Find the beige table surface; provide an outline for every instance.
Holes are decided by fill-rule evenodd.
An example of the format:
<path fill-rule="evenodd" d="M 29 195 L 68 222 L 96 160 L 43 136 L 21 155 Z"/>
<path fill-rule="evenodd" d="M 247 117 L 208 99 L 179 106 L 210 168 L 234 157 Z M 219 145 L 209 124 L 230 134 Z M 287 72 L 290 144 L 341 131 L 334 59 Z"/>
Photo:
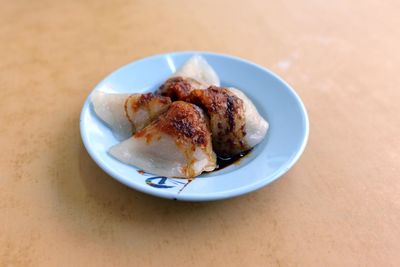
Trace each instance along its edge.
<path fill-rule="evenodd" d="M 0 266 L 400 266 L 400 5 L 399 1 L 242 1 L 124 1 L 2 1 L 0 8 Z M 225 201 L 209 203 L 183 203 L 154 198 L 132 190 L 115 181 L 98 168 L 82 146 L 79 131 L 79 116 L 84 100 L 96 83 L 113 70 L 134 60 L 157 53 L 181 50 L 206 50 L 230 54 L 246 58 L 273 70 L 289 82 L 299 93 L 308 109 L 311 125 L 309 143 L 303 156 L 292 170 L 276 182 L 252 194 Z"/>

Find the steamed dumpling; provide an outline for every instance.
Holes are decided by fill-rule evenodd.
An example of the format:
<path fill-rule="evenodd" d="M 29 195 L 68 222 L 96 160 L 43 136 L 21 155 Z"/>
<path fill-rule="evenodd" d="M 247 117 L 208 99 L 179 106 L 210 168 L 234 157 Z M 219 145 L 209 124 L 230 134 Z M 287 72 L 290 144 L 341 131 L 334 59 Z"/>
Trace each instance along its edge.
<path fill-rule="evenodd" d="M 159 116 L 159 118 L 130 138 L 112 147 L 109 153 L 119 160 L 153 174 L 168 177 L 176 177 L 191 178 L 200 174 L 204 171 L 211 171 L 215 169 L 216 165 L 216 156 L 212 148 L 211 134 L 207 122 L 207 118 L 201 109 L 192 104 L 181 101 L 177 101 L 172 103 L 167 111 Z"/>
<path fill-rule="evenodd" d="M 245 117 L 245 130 L 246 134 L 243 138 L 249 147 L 253 147 L 262 141 L 266 134 L 269 127 L 268 123 L 259 113 L 257 109 L 253 103 L 243 92 L 238 89 L 231 87 L 227 89 L 238 97 L 243 101 Z"/>
<path fill-rule="evenodd" d="M 202 56 L 198 55 L 194 55 L 177 71 L 170 77 L 181 77 L 194 79 L 206 88 L 212 85 L 219 86 L 220 82 L 218 76 L 214 70 Z"/>
<path fill-rule="evenodd" d="M 163 95 L 161 96 L 166 96 L 170 97 L 173 101 L 178 100 L 182 100 L 186 98 L 190 93 L 193 90 L 197 88 L 203 88 L 203 85 L 196 81 L 196 80 L 189 78 L 177 77 L 173 77 L 169 79 L 165 82 L 165 83 L 161 85 L 157 93 Z"/>
<path fill-rule="evenodd" d="M 118 139 L 122 140 L 132 136 L 133 133 L 142 129 L 163 112 L 167 110 L 172 101 L 167 97 L 153 95 L 152 93 L 138 94 L 125 94 L 107 93 L 99 91 L 94 91 L 91 97 L 92 103 L 97 116 L 101 118 L 111 128 Z"/>
<path fill-rule="evenodd" d="M 231 88 L 224 88 L 212 86 L 205 90 L 193 90 L 186 100 L 190 102 L 198 105 L 204 109 L 210 118 L 210 126 L 212 133 L 213 148 L 217 154 L 223 157 L 230 157 L 250 149 L 263 140 L 269 125 L 260 115 L 254 105 L 242 92 L 237 89 Z"/>
<path fill-rule="evenodd" d="M 206 111 L 210 119 L 210 126 L 212 133 L 212 139 L 214 151 L 219 155 L 223 157 L 233 156 L 249 149 L 249 146 L 244 142 L 245 130 L 245 115 L 243 101 L 227 89 L 212 86 L 205 90 L 193 90 L 187 99 L 190 102 L 200 106 Z"/>
<path fill-rule="evenodd" d="M 175 100 L 182 100 L 187 97 L 192 90 L 197 89 L 205 89 L 212 85 L 219 86 L 220 82 L 218 76 L 214 70 L 207 62 L 204 58 L 198 55 L 192 57 L 159 88 L 158 93 L 164 96 L 168 96 Z"/>

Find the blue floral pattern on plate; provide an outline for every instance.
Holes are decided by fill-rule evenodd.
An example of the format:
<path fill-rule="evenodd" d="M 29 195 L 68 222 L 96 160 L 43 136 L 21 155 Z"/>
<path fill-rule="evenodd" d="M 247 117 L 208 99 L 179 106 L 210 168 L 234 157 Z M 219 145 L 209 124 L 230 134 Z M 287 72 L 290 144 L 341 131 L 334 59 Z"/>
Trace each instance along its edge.
<path fill-rule="evenodd" d="M 172 188 L 180 185 L 184 185 L 188 182 L 182 182 L 175 179 L 170 178 L 161 176 L 154 176 L 156 177 L 151 177 L 146 179 L 146 184 L 155 188 L 162 188 L 160 189 Z"/>

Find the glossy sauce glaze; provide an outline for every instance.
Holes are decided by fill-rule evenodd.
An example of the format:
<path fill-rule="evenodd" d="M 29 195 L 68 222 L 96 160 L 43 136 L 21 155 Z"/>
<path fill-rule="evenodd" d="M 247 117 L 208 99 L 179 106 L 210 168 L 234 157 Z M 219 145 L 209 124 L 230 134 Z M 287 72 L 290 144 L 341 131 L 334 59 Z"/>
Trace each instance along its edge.
<path fill-rule="evenodd" d="M 218 171 L 227 167 L 233 164 L 239 164 L 242 159 L 248 155 L 249 155 L 252 150 L 252 149 L 245 151 L 238 154 L 232 157 L 227 157 L 229 158 L 218 156 L 217 154 L 217 168 L 216 168 L 212 171 Z"/>

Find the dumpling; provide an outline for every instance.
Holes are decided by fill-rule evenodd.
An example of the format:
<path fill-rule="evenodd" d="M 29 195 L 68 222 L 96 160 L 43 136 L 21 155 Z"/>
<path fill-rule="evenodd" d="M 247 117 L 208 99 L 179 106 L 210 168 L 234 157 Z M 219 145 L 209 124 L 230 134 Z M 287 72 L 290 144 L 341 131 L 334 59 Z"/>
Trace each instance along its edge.
<path fill-rule="evenodd" d="M 219 78 L 215 71 L 202 56 L 198 55 L 194 55 L 177 71 L 170 77 L 179 77 L 190 78 L 195 80 L 204 86 L 204 89 L 212 85 L 219 86 L 220 84 Z"/>
<path fill-rule="evenodd" d="M 207 118 L 200 108 L 192 104 L 181 101 L 177 101 L 172 103 L 167 111 L 161 115 L 149 125 L 128 139 L 112 147 L 109 152 L 114 157 L 123 162 L 137 167 L 147 172 L 162 176 L 171 177 L 191 178 L 200 174 L 204 171 L 211 171 L 215 169 L 216 165 L 216 156 L 212 148 L 211 134 L 208 125 Z"/>
<path fill-rule="evenodd" d="M 218 76 L 214 70 L 207 62 L 204 58 L 198 55 L 192 57 L 159 88 L 158 93 L 164 96 L 168 96 L 175 100 L 181 100 L 188 96 L 191 91 L 195 89 L 205 89 L 212 85 L 219 86 L 220 82 Z"/>
<path fill-rule="evenodd" d="M 157 93 L 163 96 L 167 96 L 174 100 L 172 101 L 185 99 L 190 93 L 193 90 L 197 88 L 201 88 L 204 86 L 195 80 L 190 78 L 177 77 L 173 77 L 168 79 L 165 83 L 161 85 Z"/>
<path fill-rule="evenodd" d="M 203 108 L 207 113 L 210 119 L 210 126 L 212 133 L 213 148 L 218 155 L 222 157 L 230 157 L 250 149 L 263 140 L 268 128 L 268 123 L 261 117 L 253 103 L 238 89 L 230 88 L 224 88 L 212 86 L 205 90 L 193 90 L 186 100 Z"/>
<path fill-rule="evenodd" d="M 163 112 L 167 110 L 171 103 L 170 98 L 166 97 L 153 95 L 152 93 L 138 94 L 125 94 L 107 93 L 99 91 L 96 91 L 92 93 L 91 99 L 95 113 L 111 128 L 118 139 L 123 140 L 129 137 L 134 133 L 142 129 Z"/>
<path fill-rule="evenodd" d="M 217 154 L 223 157 L 233 156 L 249 149 L 249 146 L 243 141 L 246 134 L 245 129 L 245 115 L 243 101 L 227 89 L 212 86 L 205 90 L 193 90 L 186 100 L 203 108 L 207 113 L 210 119 L 210 126 L 212 133 L 213 148 Z"/>
<path fill-rule="evenodd" d="M 253 103 L 243 92 L 238 89 L 231 87 L 227 89 L 238 97 L 243 101 L 245 117 L 245 130 L 246 134 L 244 138 L 245 141 L 249 147 L 253 147 L 259 143 L 263 140 L 266 134 L 269 127 L 268 123 L 259 113 L 257 109 Z"/>

